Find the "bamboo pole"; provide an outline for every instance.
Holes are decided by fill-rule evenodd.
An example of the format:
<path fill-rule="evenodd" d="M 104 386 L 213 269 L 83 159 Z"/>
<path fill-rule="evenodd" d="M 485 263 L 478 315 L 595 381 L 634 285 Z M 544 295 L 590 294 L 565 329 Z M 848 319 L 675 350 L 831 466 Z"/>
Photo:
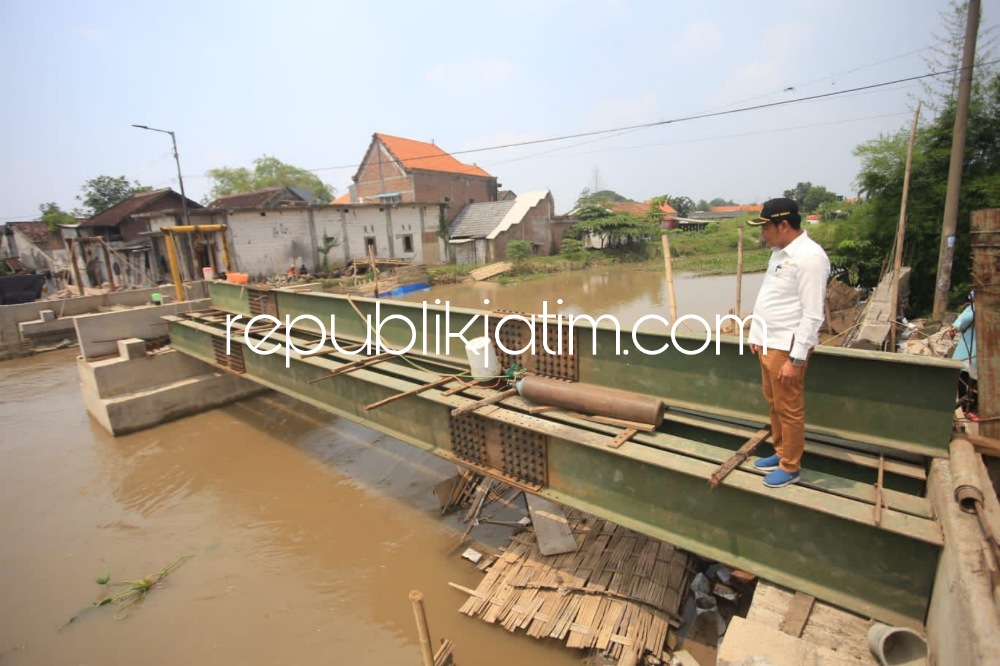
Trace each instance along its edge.
<path fill-rule="evenodd" d="M 918 102 L 911 128 L 904 174 L 902 197 L 893 264 L 893 275 L 890 287 L 890 351 L 896 352 L 896 324 L 898 305 L 900 273 L 902 265 L 903 246 L 905 238 L 907 209 L 913 150 L 921 106 Z"/>
<path fill-rule="evenodd" d="M 672 261 L 668 236 L 665 234 L 661 236 L 664 255 L 665 271 L 668 289 L 669 307 L 671 323 L 675 322 L 677 318 L 675 296 L 672 272 Z"/>
<path fill-rule="evenodd" d="M 428 625 L 422 601 L 424 595 L 418 590 L 412 590 L 409 594 L 409 599 L 412 605 L 417 626 L 423 661 L 423 666 L 434 666 L 434 656 L 432 651 Z"/>
<path fill-rule="evenodd" d="M 109 287 L 110 291 L 116 291 L 116 286 L 113 273 L 113 268 L 111 262 L 111 257 L 106 243 L 102 240 L 100 243 L 101 246 L 108 278 Z"/>
<path fill-rule="evenodd" d="M 373 297 L 377 298 L 379 293 L 378 286 L 378 271 L 376 265 L 373 245 L 369 245 L 368 248 L 369 260 L 374 280 L 374 292 Z"/>
<path fill-rule="evenodd" d="M 738 230 L 737 266 L 736 279 L 736 290 L 735 313 L 736 317 L 741 317 L 741 310 L 742 278 L 744 261 L 743 248 L 743 228 L 739 225 Z"/>

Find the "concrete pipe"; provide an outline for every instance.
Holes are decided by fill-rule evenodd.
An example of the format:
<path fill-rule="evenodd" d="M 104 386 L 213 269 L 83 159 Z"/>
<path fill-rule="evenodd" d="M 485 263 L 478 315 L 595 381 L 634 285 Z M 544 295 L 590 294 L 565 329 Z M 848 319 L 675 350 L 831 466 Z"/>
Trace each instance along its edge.
<path fill-rule="evenodd" d="M 969 441 L 962 439 L 953 439 L 949 444 L 950 458 L 950 470 L 952 478 L 955 498 L 964 512 L 969 513 L 977 513 L 976 504 L 981 505 L 985 497 L 980 487 L 979 460 L 973 446 Z"/>
<path fill-rule="evenodd" d="M 876 624 L 869 629 L 867 636 L 867 642 L 872 653 L 882 666 L 925 666 L 928 662 L 928 648 L 925 640 L 921 635 L 909 628 L 888 626 L 883 624 Z"/>
<path fill-rule="evenodd" d="M 658 427 L 663 421 L 665 406 L 662 400 L 641 394 L 578 383 L 573 383 L 536 376 L 525 376 L 516 383 L 519 394 L 526 399 L 540 405 L 548 405 L 580 412 L 591 415 L 604 416 Z"/>

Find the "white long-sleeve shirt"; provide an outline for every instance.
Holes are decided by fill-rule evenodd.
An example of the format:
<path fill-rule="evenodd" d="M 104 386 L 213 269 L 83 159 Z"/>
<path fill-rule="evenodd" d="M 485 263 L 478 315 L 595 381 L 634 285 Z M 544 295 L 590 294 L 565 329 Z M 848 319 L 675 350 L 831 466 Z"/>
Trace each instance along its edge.
<path fill-rule="evenodd" d="M 749 342 L 770 349 L 789 351 L 792 358 L 805 359 L 810 351 L 818 342 L 818 333 L 824 319 L 824 305 L 827 281 L 830 273 L 830 263 L 822 247 L 810 238 L 804 230 L 798 237 L 782 249 L 773 249 L 767 272 L 754 306 Z M 758 321 L 759 316 L 766 324 L 766 337 L 764 327 Z"/>

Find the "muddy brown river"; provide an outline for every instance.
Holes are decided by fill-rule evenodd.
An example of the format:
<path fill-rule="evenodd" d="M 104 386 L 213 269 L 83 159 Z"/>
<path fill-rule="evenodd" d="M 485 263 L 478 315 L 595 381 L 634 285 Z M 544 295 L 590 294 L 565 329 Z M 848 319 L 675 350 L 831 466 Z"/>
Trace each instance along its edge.
<path fill-rule="evenodd" d="M 454 473 L 454 466 L 410 446 L 277 394 L 266 395 L 116 439 L 91 420 L 81 402 L 74 349 L 0 363 L 0 661 L 4 664 L 408 664 L 421 663 L 408 591 L 422 589 L 433 641 L 445 636 L 456 643 L 456 660 L 463 666 L 502 664 L 579 664 L 584 653 L 503 630 L 457 613 L 466 596 L 448 586 L 449 581 L 474 588 L 483 576 L 452 550 L 463 527 L 456 518 L 441 518 L 431 486 Z M 606 300 L 577 302 L 589 314 L 606 307 L 626 324 L 629 313 L 663 312 L 659 274 L 624 274 L 630 286 L 598 273 L 575 281 L 580 293 L 606 294 Z M 135 579 L 158 571 L 182 555 L 192 555 L 124 619 L 115 620 L 113 607 L 95 608 L 60 630 L 62 624 L 102 594 L 95 578 L 109 571 L 113 580 Z M 498 308 L 531 309 L 526 299 L 550 292 L 572 304 L 569 285 L 528 285 L 454 287 L 429 295 L 472 307 L 486 294 Z M 684 298 L 703 304 L 716 291 L 721 313 L 731 306 L 733 279 L 678 280 L 679 311 L 686 312 Z M 502 528 L 482 525 L 472 535 L 499 542 Z M 757 286 L 745 283 L 744 303 L 751 302 Z M 713 290 L 700 280 L 719 281 Z"/>

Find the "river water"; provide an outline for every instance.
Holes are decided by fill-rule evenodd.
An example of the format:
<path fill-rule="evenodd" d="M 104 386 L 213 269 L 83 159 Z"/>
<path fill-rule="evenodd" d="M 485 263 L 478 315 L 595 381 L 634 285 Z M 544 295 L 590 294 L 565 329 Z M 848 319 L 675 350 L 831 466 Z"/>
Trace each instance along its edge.
<path fill-rule="evenodd" d="M 482 576 L 452 550 L 464 525 L 440 515 L 430 487 L 455 472 L 452 465 L 410 446 L 282 396 L 270 394 L 115 439 L 88 417 L 80 396 L 74 349 L 0 363 L 0 624 L 0 662 L 7 664 L 315 664 L 324 663 L 417 664 L 420 657 L 408 591 L 423 590 L 433 640 L 452 638 L 461 666 L 501 664 L 578 664 L 583 653 L 506 631 L 456 613 L 466 597 L 448 586 L 448 581 L 475 588 Z M 627 323 L 650 311 L 665 313 L 663 277 L 657 273 L 620 270 L 559 276 L 547 281 L 509 285 L 481 284 L 446 287 L 424 295 L 471 307 L 486 297 L 498 308 L 532 310 L 542 293 L 591 314 L 607 311 Z M 60 626 L 103 592 L 93 579 L 109 571 L 113 580 L 135 579 L 158 571 L 182 555 L 192 555 L 123 620 L 113 620 L 113 608 L 94 608 L 60 631 Z M 708 317 L 731 308 L 734 278 L 677 279 L 678 310 Z M 472 536 L 499 539 L 501 529 L 483 525 Z M 751 301 L 759 275 L 743 282 Z"/>
<path fill-rule="evenodd" d="M 401 299 L 415 302 L 440 300 L 453 306 L 492 310 L 510 310 L 540 314 L 545 300 L 548 313 L 567 315 L 587 314 L 596 317 L 605 314 L 615 316 L 623 328 L 630 327 L 646 314 L 655 314 L 669 319 L 669 299 L 667 282 L 662 271 L 644 270 L 628 264 L 551 275 L 546 278 L 500 285 L 497 281 L 434 286 L 430 291 L 409 293 Z M 677 315 L 697 315 L 714 326 L 716 315 L 724 315 L 736 305 L 736 276 L 728 275 L 699 277 L 684 273 L 673 276 Z M 741 312 L 749 312 L 763 279 L 764 273 L 743 275 Z"/>

